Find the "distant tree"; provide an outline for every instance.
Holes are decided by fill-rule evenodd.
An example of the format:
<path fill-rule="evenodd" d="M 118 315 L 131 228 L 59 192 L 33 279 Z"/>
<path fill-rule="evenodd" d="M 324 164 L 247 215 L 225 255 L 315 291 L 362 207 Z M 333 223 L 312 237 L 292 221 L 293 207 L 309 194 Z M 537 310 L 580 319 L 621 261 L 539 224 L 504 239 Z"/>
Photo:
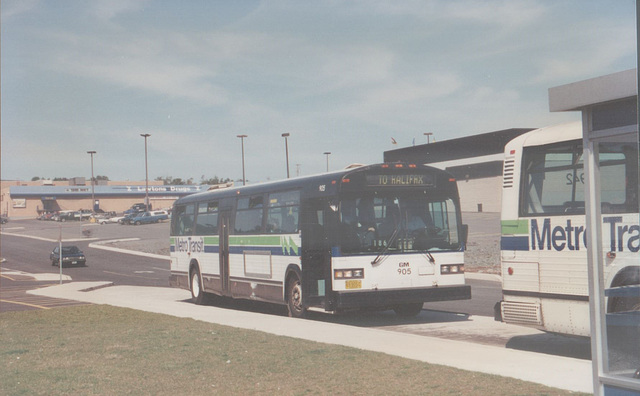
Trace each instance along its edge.
<path fill-rule="evenodd" d="M 179 178 L 175 178 L 172 176 L 166 176 L 164 177 L 158 177 L 154 180 L 158 181 L 162 181 L 164 185 L 194 185 L 194 179 L 192 178 L 185 179 Z M 220 178 L 216 176 L 212 178 L 206 179 L 204 175 L 201 177 L 200 184 L 213 185 L 224 183 L 232 181 L 232 179 L 226 178 Z"/>
<path fill-rule="evenodd" d="M 220 178 L 217 176 L 212 177 L 214 178 L 205 179 L 205 178 L 204 174 L 201 178 L 201 184 L 212 185 L 223 184 L 221 183 L 231 182 L 232 180 L 228 178 Z"/>
<path fill-rule="evenodd" d="M 192 179 L 188 179 L 187 182 L 180 178 L 173 178 L 173 176 L 168 176 L 164 177 L 158 177 L 154 180 L 158 181 L 162 181 L 164 185 L 180 185 L 191 184 Z"/>
<path fill-rule="evenodd" d="M 69 179 L 65 177 L 56 177 L 52 180 L 57 181 L 68 181 Z"/>
<path fill-rule="evenodd" d="M 161 176 L 157 177 L 156 177 L 155 181 L 162 181 L 164 185 L 168 185 L 170 180 L 171 180 L 171 176 L 163 177 L 159 177 Z"/>
<path fill-rule="evenodd" d="M 94 178 L 97 180 L 103 180 L 108 181 L 110 180 L 108 176 L 98 175 Z"/>
<path fill-rule="evenodd" d="M 41 180 L 41 178 L 37 176 L 35 176 L 30 180 L 33 181 L 37 181 Z"/>

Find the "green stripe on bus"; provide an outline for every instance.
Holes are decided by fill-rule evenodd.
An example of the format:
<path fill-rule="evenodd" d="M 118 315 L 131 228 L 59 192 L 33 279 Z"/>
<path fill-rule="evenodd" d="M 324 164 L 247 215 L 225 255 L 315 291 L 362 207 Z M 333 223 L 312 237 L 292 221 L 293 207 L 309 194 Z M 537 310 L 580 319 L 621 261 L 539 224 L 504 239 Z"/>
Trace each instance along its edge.
<path fill-rule="evenodd" d="M 529 232 L 529 225 L 528 220 L 501 220 L 501 235 L 517 235 L 522 234 L 527 235 Z"/>
<path fill-rule="evenodd" d="M 281 246 L 281 236 L 229 236 L 229 244 L 237 246 L 275 246 Z"/>
<path fill-rule="evenodd" d="M 293 251 L 295 255 L 299 254 L 299 246 L 294 242 L 292 237 L 282 235 L 284 236 L 229 236 L 229 244 L 233 246 L 254 246 L 277 247 L 281 247 L 284 254 L 291 254 L 290 251 Z"/>
<path fill-rule="evenodd" d="M 206 245 L 218 245 L 219 243 L 219 237 L 217 236 L 208 236 L 210 237 L 205 237 L 203 238 L 205 246 Z"/>

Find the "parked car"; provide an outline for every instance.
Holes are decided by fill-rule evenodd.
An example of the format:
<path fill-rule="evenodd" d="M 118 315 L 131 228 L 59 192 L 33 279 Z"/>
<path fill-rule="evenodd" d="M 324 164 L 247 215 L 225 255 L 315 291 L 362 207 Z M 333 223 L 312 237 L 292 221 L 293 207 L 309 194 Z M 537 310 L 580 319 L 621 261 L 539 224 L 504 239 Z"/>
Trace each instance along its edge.
<path fill-rule="evenodd" d="M 126 214 L 121 218 L 118 221 L 118 223 L 123 224 L 132 224 L 131 221 L 131 219 L 137 216 L 138 216 L 139 213 L 130 213 Z"/>
<path fill-rule="evenodd" d="M 76 220 L 80 221 L 88 219 L 91 217 L 92 213 L 90 210 L 80 210 L 73 213 L 74 220 Z"/>
<path fill-rule="evenodd" d="M 142 224 L 146 224 L 155 223 L 168 219 L 168 215 L 161 211 L 156 212 L 144 212 L 139 214 L 135 216 L 130 219 L 130 224 L 138 225 Z"/>
<path fill-rule="evenodd" d="M 67 210 L 65 211 L 61 211 L 54 215 L 53 219 L 57 221 L 64 222 L 75 219 L 74 212 L 74 211 Z"/>
<path fill-rule="evenodd" d="M 77 265 L 86 266 L 86 258 L 83 252 L 76 246 L 62 246 L 62 266 L 69 264 L 70 265 Z M 60 259 L 60 247 L 56 246 L 50 254 L 50 258 L 52 265 L 59 265 Z"/>
<path fill-rule="evenodd" d="M 116 223 L 118 222 L 117 217 L 115 212 L 102 212 L 104 213 L 94 214 L 92 216 L 93 222 L 101 224 Z"/>
<path fill-rule="evenodd" d="M 145 204 L 143 203 L 137 203 L 133 205 L 132 206 L 131 208 L 124 211 L 124 214 L 138 213 L 143 212 L 148 210 Z M 148 208 L 151 209 L 151 207 Z"/>
<path fill-rule="evenodd" d="M 55 214 L 55 212 L 43 212 L 38 215 L 37 220 L 52 220 L 52 218 Z"/>

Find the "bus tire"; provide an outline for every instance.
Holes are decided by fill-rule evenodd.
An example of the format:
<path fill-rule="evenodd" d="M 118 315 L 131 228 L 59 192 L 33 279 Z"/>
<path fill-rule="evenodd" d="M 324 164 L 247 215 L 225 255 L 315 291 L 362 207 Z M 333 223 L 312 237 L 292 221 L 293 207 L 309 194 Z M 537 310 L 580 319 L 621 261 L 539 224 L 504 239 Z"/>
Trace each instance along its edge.
<path fill-rule="evenodd" d="M 193 302 L 198 305 L 203 305 L 205 302 L 205 294 L 203 290 L 199 268 L 195 264 L 192 268 L 190 272 L 190 289 L 192 297 Z"/>
<path fill-rule="evenodd" d="M 610 298 L 608 306 L 608 313 L 640 311 L 640 297 L 636 296 L 631 296 L 627 297 L 614 297 Z M 635 286 L 640 285 L 640 270 L 636 267 L 628 267 L 616 276 L 613 281 L 611 287 Z"/>
<path fill-rule="evenodd" d="M 303 318 L 306 314 L 306 310 L 304 306 L 303 307 L 301 282 L 297 274 L 295 274 L 290 276 L 287 282 L 286 290 L 287 302 L 289 317 L 299 318 Z"/>
<path fill-rule="evenodd" d="M 409 303 L 395 306 L 393 309 L 397 316 L 404 318 L 411 318 L 417 316 L 421 312 L 423 305 L 422 301 L 418 303 Z"/>

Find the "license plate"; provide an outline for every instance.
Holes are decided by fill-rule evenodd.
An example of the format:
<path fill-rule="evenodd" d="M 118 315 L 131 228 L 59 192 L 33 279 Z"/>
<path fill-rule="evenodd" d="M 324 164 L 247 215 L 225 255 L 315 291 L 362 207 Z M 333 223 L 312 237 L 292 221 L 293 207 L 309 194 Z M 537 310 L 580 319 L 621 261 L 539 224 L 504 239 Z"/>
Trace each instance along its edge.
<path fill-rule="evenodd" d="M 360 280 L 347 280 L 345 285 L 346 289 L 361 289 L 362 287 L 362 281 Z"/>
<path fill-rule="evenodd" d="M 77 264 L 79 262 L 75 261 L 70 262 L 73 264 Z"/>

